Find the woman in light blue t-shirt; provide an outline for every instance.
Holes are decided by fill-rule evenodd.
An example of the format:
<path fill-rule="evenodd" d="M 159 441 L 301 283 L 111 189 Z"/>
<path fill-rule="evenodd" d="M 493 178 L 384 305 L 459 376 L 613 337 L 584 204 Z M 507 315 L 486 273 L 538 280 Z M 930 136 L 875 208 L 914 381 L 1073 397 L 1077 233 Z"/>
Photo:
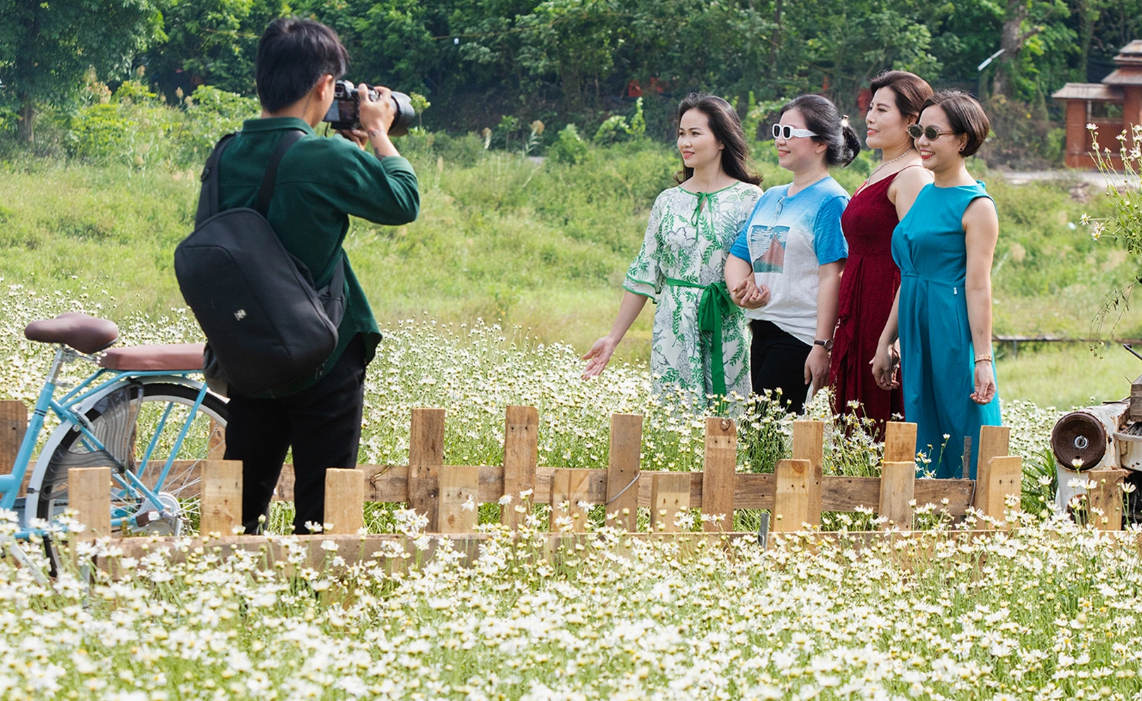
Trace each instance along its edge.
<path fill-rule="evenodd" d="M 773 131 L 780 165 L 794 174 L 792 184 L 770 188 L 762 195 L 732 248 L 724 272 L 731 296 L 751 320 L 751 377 L 754 394 L 778 391 L 791 412 L 801 413 L 810 387 L 820 388 L 827 382 L 833 333 L 837 321 L 839 281 L 848 249 L 841 227 L 841 215 L 849 199 L 847 192 L 829 175 L 829 166 L 848 165 L 860 151 L 859 138 L 831 101 L 816 95 L 804 95 L 786 104 Z"/>

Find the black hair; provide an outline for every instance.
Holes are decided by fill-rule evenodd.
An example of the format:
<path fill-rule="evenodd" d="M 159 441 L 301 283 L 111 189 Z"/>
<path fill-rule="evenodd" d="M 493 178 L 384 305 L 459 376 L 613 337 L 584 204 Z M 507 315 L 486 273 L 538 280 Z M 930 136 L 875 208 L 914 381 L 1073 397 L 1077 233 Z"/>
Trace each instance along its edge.
<path fill-rule="evenodd" d="M 861 151 L 860 141 L 855 131 L 848 123 L 847 115 L 842 116 L 836 106 L 827 98 L 814 94 L 808 94 L 797 97 L 785 105 L 781 110 L 781 115 L 793 109 L 797 109 L 805 119 L 807 129 L 819 135 L 811 137 L 815 143 L 823 143 L 827 145 L 825 159 L 828 166 L 848 166 Z"/>
<path fill-rule="evenodd" d="M 321 76 L 329 74 L 339 79 L 346 72 L 349 62 L 349 55 L 335 31 L 316 21 L 292 17 L 274 19 L 268 26 L 259 40 L 255 65 L 257 93 L 262 106 L 268 113 L 275 113 L 298 101 L 316 85 Z"/>
<path fill-rule="evenodd" d="M 986 140 L 990 132 L 990 122 L 984 110 L 978 101 L 968 93 L 956 90 L 945 90 L 935 94 L 926 100 L 922 110 L 934 106 L 941 107 L 952 130 L 957 134 L 965 134 L 969 138 L 960 152 L 966 158 L 974 155 Z"/>
<path fill-rule="evenodd" d="M 734 108 L 724 99 L 704 93 L 691 93 L 679 104 L 678 119 L 680 123 L 684 113 L 696 108 L 707 116 L 711 131 L 716 139 L 723 144 L 721 160 L 722 169 L 732 178 L 749 184 L 760 185 L 762 180 L 760 175 L 755 172 L 749 159 L 749 150 L 740 120 Z M 675 181 L 680 184 L 693 177 L 693 168 L 683 165 L 683 169 L 674 175 Z"/>

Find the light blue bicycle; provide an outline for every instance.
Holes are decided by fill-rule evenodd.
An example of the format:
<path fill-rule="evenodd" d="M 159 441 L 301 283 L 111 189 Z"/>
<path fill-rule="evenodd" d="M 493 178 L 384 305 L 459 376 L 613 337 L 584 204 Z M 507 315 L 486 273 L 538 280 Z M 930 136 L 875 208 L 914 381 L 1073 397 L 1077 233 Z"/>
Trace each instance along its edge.
<path fill-rule="evenodd" d="M 198 529 L 201 464 L 206 459 L 222 459 L 227 404 L 202 381 L 202 344 L 182 344 L 111 348 L 119 333 L 114 322 L 73 312 L 27 325 L 25 335 L 28 339 L 55 345 L 55 354 L 10 475 L 0 476 L 0 509 L 17 511 L 20 526 L 14 538 L 27 539 L 46 530 L 32 519 L 54 520 L 68 507 L 68 468 L 111 466 L 112 529 L 123 535 L 179 535 Z M 98 367 L 90 376 L 69 388 L 60 381 L 62 368 L 73 362 L 88 362 Z M 24 497 L 18 495 L 41 438 L 49 410 L 61 422 L 42 443 Z M 47 536 L 49 557 L 54 554 Z"/>

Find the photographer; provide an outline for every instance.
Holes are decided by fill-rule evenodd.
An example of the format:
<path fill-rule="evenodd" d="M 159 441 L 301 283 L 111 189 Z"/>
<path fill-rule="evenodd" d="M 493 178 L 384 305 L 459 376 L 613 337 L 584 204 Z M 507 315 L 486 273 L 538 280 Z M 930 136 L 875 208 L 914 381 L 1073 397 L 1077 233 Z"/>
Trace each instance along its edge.
<path fill-rule="evenodd" d="M 323 522 L 325 470 L 356 467 L 363 407 L 365 370 L 381 338 L 372 310 L 342 248 L 351 215 L 384 225 L 402 225 L 417 219 L 420 204 L 417 179 L 408 161 L 401 157 L 387 135 L 395 113 L 389 89 L 377 87 L 378 99 L 370 102 L 365 85 L 358 87 L 360 129 L 337 132 L 343 137 L 321 138 L 314 132 L 334 101 L 334 84 L 347 70 L 348 53 L 333 30 L 315 21 L 282 17 L 270 23 L 259 42 L 256 63 L 256 87 L 263 111 L 259 118 L 245 121 L 241 132 L 224 152 L 219 167 L 219 209 L 253 207 L 264 175 L 282 135 L 299 130 L 305 133 L 281 158 L 266 218 L 285 248 L 311 272 L 315 287 L 327 286 L 344 257 L 344 315 L 338 327 L 338 344 L 319 371 L 270 394 L 247 396 L 231 392 L 224 459 L 243 461 L 243 520 L 247 534 L 260 531 L 287 452 L 292 446 L 295 475 L 295 532 L 308 533 L 307 522 Z"/>

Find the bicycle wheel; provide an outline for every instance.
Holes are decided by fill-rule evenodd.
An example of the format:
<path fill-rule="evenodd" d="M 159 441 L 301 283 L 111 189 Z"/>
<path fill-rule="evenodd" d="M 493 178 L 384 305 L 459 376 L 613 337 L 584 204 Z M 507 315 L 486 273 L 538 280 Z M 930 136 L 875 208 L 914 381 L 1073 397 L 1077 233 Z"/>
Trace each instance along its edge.
<path fill-rule="evenodd" d="M 82 435 L 77 428 L 60 427 L 67 431 L 53 452 L 41 483 L 30 485 L 37 489 L 37 517 L 50 520 L 68 507 L 67 470 L 72 467 L 116 466 L 116 461 L 132 472 L 161 499 L 159 504 L 151 504 L 136 491 L 125 489 L 116 482 L 111 489 L 113 515 L 125 518 L 118 532 L 123 535 L 135 533 L 165 535 L 197 531 L 200 517 L 201 463 L 208 459 L 221 459 L 224 448 L 226 404 L 216 396 L 207 394 L 192 417 L 198 390 L 190 385 L 167 383 L 125 385 L 100 399 L 86 414 L 94 434 L 106 449 L 94 452 L 80 439 Z M 142 526 L 130 526 L 125 517 L 165 510 L 178 518 L 166 521 L 154 521 Z M 162 473 L 180 434 L 189 420 L 189 426 L 169 472 L 163 477 Z"/>

